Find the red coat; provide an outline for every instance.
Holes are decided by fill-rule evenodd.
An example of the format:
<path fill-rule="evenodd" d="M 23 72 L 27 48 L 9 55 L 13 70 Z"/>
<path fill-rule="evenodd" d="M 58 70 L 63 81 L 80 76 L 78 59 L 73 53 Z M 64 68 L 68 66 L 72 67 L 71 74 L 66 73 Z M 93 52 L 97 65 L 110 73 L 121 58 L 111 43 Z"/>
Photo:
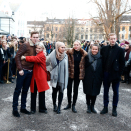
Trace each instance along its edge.
<path fill-rule="evenodd" d="M 35 56 L 26 56 L 26 61 L 30 62 L 34 62 L 33 74 L 32 77 L 30 87 L 31 92 L 34 93 L 34 79 L 35 79 L 37 87 L 38 92 L 42 92 L 48 90 L 49 88 L 49 86 L 47 82 L 47 76 L 46 72 L 41 68 L 43 67 L 46 71 L 46 58 L 43 52 L 43 51 L 39 53 Z"/>

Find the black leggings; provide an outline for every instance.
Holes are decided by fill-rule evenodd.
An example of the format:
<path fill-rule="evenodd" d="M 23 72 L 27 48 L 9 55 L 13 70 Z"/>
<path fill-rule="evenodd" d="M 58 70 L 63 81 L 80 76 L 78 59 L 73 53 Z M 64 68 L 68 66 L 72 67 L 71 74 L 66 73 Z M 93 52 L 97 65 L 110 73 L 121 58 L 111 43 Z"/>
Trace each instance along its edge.
<path fill-rule="evenodd" d="M 77 77 L 73 79 L 69 78 L 67 89 L 67 92 L 68 104 L 71 104 L 72 92 L 72 84 L 74 80 L 73 94 L 73 101 L 72 105 L 75 105 L 77 100 L 78 94 L 78 90 L 79 84 L 80 82 L 79 77 Z"/>
<path fill-rule="evenodd" d="M 56 88 L 52 87 L 52 95 L 53 105 L 56 105 L 57 92 L 59 91 L 58 100 L 58 107 L 60 107 L 62 103 L 63 97 L 63 92 L 60 91 L 60 88 L 57 84 Z"/>
<path fill-rule="evenodd" d="M 87 105 L 95 105 L 96 98 L 97 96 L 86 95 L 86 99 Z"/>

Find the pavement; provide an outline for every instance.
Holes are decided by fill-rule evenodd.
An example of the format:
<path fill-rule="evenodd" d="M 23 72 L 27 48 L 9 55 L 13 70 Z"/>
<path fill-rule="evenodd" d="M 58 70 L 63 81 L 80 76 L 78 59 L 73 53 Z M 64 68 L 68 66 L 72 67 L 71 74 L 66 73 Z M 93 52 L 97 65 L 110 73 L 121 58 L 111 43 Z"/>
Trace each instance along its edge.
<path fill-rule="evenodd" d="M 67 90 L 64 91 L 64 97 L 61 109 L 61 114 L 56 114 L 53 110 L 52 98 L 51 94 L 52 90 L 51 86 L 50 88 L 46 93 L 46 104 L 48 112 L 48 114 L 39 113 L 38 110 L 38 106 L 36 114 L 28 115 L 20 113 L 21 117 L 17 118 L 13 117 L 12 112 L 12 100 L 13 94 L 15 87 L 15 83 L 9 84 L 0 84 L 0 131 L 131 131 L 131 84 L 127 85 L 128 84 L 120 84 L 120 98 L 118 106 L 118 116 L 114 117 L 111 115 L 112 111 L 112 89 L 110 89 L 110 97 L 109 110 L 108 114 L 103 115 L 99 114 L 103 107 L 103 86 L 102 86 L 100 95 L 97 98 L 95 108 L 96 109 L 98 113 L 96 114 L 87 114 L 86 112 L 87 108 L 86 104 L 85 95 L 83 92 L 83 87 L 81 81 L 79 88 L 79 92 L 78 99 L 76 104 L 76 108 L 78 112 L 79 113 L 74 113 L 70 110 L 72 109 L 67 110 L 63 110 L 63 109 L 67 104 Z M 30 110 L 30 91 L 28 92 L 27 105 L 27 109 Z M 20 97 L 19 99 L 19 105 L 20 103 Z"/>

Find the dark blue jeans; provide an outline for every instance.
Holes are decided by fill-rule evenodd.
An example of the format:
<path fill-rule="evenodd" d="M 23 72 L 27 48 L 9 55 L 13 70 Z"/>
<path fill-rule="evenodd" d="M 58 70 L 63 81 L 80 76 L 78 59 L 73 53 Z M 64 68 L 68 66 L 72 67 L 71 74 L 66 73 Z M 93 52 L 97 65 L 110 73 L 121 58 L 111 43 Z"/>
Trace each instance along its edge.
<path fill-rule="evenodd" d="M 109 102 L 109 92 L 110 84 L 112 84 L 113 96 L 113 101 L 112 106 L 116 106 L 117 107 L 119 96 L 119 82 L 112 82 L 114 81 L 110 82 L 109 79 L 109 75 L 111 75 L 107 72 L 104 72 L 104 79 L 103 83 L 104 87 L 104 97 L 103 95 L 104 102 L 104 106 L 107 107 Z"/>
<path fill-rule="evenodd" d="M 24 75 L 23 76 L 19 75 L 19 71 L 17 71 L 17 77 L 16 86 L 13 97 L 13 109 L 14 111 L 18 110 L 17 105 L 18 107 L 18 101 L 20 93 L 21 93 L 21 109 L 25 109 L 26 107 L 26 102 L 27 94 L 31 81 L 32 76 L 32 72 L 28 71 L 29 70 L 24 70 Z"/>

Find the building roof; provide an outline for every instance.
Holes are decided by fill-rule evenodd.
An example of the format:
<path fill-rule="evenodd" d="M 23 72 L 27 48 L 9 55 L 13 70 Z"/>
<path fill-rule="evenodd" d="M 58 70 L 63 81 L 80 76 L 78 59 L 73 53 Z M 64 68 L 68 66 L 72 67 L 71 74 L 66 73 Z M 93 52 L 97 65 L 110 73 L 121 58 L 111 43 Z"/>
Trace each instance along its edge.
<path fill-rule="evenodd" d="M 131 23 L 131 15 L 122 15 L 124 16 L 120 17 L 120 21 L 125 23 L 128 22 L 126 23 Z"/>
<path fill-rule="evenodd" d="M 10 17 L 2 12 L 0 10 L 0 18 L 8 19 L 12 19 L 13 21 L 15 20 L 11 17 Z"/>

